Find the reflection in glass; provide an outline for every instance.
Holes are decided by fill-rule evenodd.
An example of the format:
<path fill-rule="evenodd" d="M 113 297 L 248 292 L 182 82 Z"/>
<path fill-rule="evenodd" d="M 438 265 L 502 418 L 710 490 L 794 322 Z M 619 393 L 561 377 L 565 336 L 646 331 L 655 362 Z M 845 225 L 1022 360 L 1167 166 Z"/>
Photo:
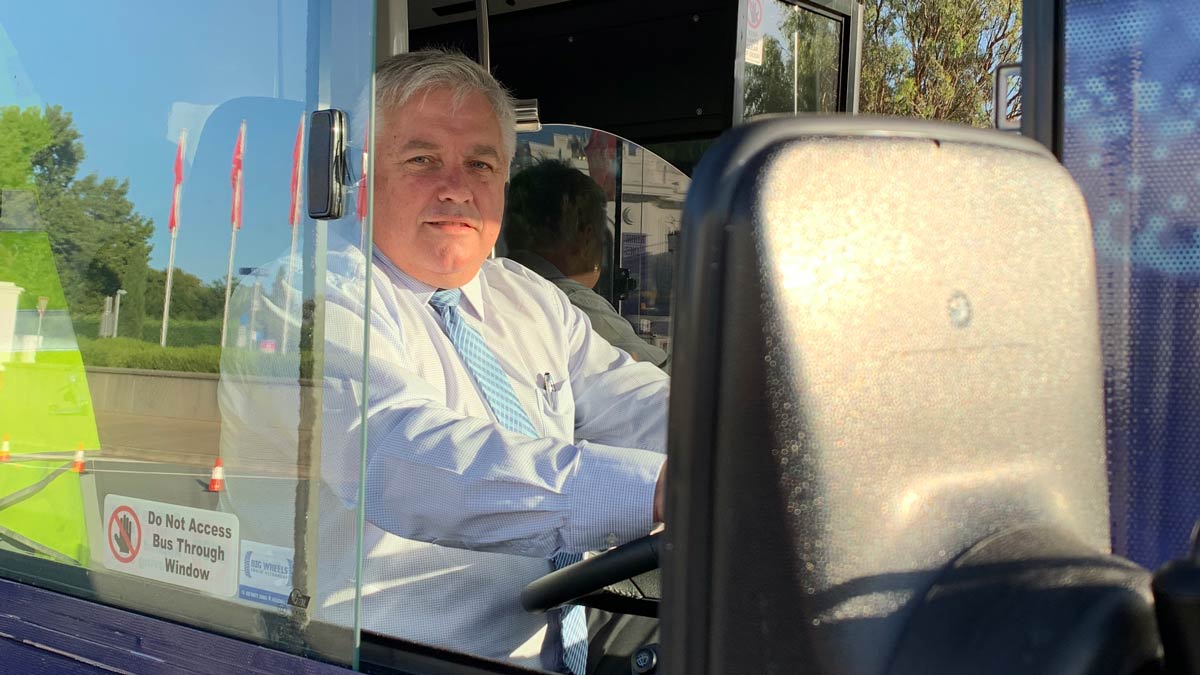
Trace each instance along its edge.
<path fill-rule="evenodd" d="M 841 21 L 777 0 L 765 0 L 764 5 L 764 28 L 760 64 L 745 63 L 743 117 L 774 113 L 837 112 L 839 104 L 839 88 L 841 61 Z"/>
<path fill-rule="evenodd" d="M 321 363 L 322 346 L 313 336 L 319 306 L 324 227 L 294 217 L 298 178 L 297 129 L 322 86 L 329 103 L 352 111 L 370 78 L 372 2 L 250 4 L 221 0 L 207 3 L 125 3 L 120 11 L 85 1 L 48 9 L 34 3 L 5 4 L 0 15 L 0 228 L 0 575 L 34 574 L 37 584 L 77 593 L 78 568 L 88 569 L 88 594 L 100 601 L 344 663 L 355 658 L 351 631 L 313 630 L 311 549 L 317 544 L 314 491 L 322 407 L 310 384 Z M 291 409 L 276 417 L 257 413 L 263 399 Z M 244 508 L 249 494 L 268 496 L 270 509 Z M 331 227 L 358 233 L 354 215 Z M 139 36 L 114 50 L 110 36 Z M 313 62 L 333 86 L 308 76 Z M 351 122 L 364 123 L 370 111 L 362 109 Z M 33 558 L 71 565 L 47 567 Z"/>
<path fill-rule="evenodd" d="M 1019 131 L 1021 127 L 1022 104 L 1021 89 L 1021 67 L 1018 63 L 1001 65 L 996 70 L 992 107 L 995 127 L 1007 131 Z"/>
<path fill-rule="evenodd" d="M 675 252 L 683 201 L 691 180 L 671 164 L 637 144 L 599 130 L 571 125 L 544 125 L 540 132 L 519 134 L 513 170 L 518 195 L 510 188 L 508 212 L 504 242 L 511 243 L 511 212 L 524 209 L 538 190 L 550 189 L 544 179 L 524 188 L 523 172 L 545 173 L 546 162 L 559 163 L 590 178 L 604 204 L 605 218 L 599 274 L 595 280 L 588 279 L 585 285 L 616 308 L 626 326 L 615 326 L 603 337 L 637 357 L 666 367 L 670 344 L 671 290 Z M 572 275 L 560 266 L 545 272 L 545 259 L 556 260 L 560 257 L 548 230 L 537 234 L 543 241 L 531 243 L 532 236 L 521 236 L 521 249 L 535 248 L 539 259 L 530 260 L 529 250 L 511 252 L 505 247 L 498 249 L 556 282 L 572 299 L 582 278 L 561 280 Z M 612 323 L 603 307 L 594 307 L 595 315 L 586 308 L 594 326 L 600 321 Z M 579 295 L 591 305 L 589 293 Z"/>

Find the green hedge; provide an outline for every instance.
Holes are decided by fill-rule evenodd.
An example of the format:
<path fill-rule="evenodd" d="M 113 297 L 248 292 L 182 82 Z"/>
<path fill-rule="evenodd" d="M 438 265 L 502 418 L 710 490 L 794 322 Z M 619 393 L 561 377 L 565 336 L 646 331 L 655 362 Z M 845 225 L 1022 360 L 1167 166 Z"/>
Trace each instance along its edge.
<path fill-rule="evenodd" d="M 84 364 L 88 366 L 212 373 L 220 372 L 220 348 L 214 345 L 163 348 L 154 343 L 126 338 L 95 339 L 79 336 L 78 341 Z"/>
<path fill-rule="evenodd" d="M 153 343 L 125 338 L 90 339 L 86 337 L 77 337 L 79 349 L 85 366 L 208 373 L 221 373 L 221 349 L 214 345 L 163 348 Z M 311 351 L 305 350 L 301 355 L 265 354 L 252 349 L 226 349 L 231 372 L 246 375 L 311 378 L 312 374 L 313 360 Z M 39 361 L 48 360 L 43 357 L 54 353 L 39 354 Z"/>
<path fill-rule="evenodd" d="M 168 338 L 168 347 L 217 346 L 220 341 L 221 319 L 202 320 L 186 319 L 172 319 L 169 325 Z M 93 339 L 99 336 L 100 318 L 95 316 L 73 317 L 73 324 L 78 337 Z M 155 344 L 159 342 L 161 330 L 161 318 L 152 319 L 148 318 L 143 323 L 141 340 Z"/>

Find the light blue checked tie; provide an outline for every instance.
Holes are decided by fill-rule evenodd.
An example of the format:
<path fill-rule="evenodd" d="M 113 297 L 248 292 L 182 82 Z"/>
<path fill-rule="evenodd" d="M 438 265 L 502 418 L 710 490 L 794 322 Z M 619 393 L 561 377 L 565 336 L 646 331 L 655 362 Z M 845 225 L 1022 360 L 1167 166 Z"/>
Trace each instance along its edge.
<path fill-rule="evenodd" d="M 442 318 L 444 330 L 480 389 L 484 398 L 504 428 L 536 438 L 537 433 L 519 402 L 508 378 L 496 358 L 479 333 L 463 320 L 458 308 L 462 293 L 460 289 L 446 289 L 435 292 L 429 302 Z M 587 647 L 587 627 L 584 609 L 580 606 L 564 606 L 559 614 L 564 654 L 564 663 L 574 675 L 586 675 Z M 553 560 L 556 569 L 582 560 L 581 554 L 558 553 Z"/>

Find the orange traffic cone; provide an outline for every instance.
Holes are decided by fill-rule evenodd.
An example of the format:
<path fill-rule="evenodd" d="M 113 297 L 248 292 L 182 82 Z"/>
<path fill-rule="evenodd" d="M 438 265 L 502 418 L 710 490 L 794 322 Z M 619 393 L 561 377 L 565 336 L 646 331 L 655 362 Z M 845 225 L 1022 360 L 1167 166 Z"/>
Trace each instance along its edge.
<path fill-rule="evenodd" d="M 9 462 L 11 458 L 10 453 L 10 434 L 5 434 L 0 442 L 0 463 Z"/>
<path fill-rule="evenodd" d="M 81 474 L 85 472 L 85 461 L 83 445 L 81 441 L 78 445 L 71 468 L 72 472 Z"/>
<path fill-rule="evenodd" d="M 222 461 L 218 456 L 211 472 L 208 487 L 208 492 L 220 492 L 224 490 L 225 478 L 224 469 Z"/>

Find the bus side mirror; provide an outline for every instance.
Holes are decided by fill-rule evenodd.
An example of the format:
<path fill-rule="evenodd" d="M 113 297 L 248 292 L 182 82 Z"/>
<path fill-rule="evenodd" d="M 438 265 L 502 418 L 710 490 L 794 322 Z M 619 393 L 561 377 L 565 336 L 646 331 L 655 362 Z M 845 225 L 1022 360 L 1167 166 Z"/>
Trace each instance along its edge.
<path fill-rule="evenodd" d="M 335 109 L 313 111 L 309 135 L 307 190 L 309 218 L 334 221 L 344 216 L 345 182 L 347 168 L 346 136 L 347 124 L 345 112 Z"/>

